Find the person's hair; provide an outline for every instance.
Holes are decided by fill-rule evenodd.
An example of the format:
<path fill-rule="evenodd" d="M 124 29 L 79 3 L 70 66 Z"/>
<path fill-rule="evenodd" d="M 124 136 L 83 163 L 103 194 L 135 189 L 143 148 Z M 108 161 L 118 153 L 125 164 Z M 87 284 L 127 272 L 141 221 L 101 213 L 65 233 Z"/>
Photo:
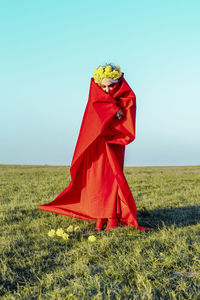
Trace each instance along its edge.
<path fill-rule="evenodd" d="M 115 80 L 121 77 L 122 73 L 120 70 L 120 66 L 119 65 L 115 65 L 111 63 L 106 63 L 105 65 L 101 65 L 94 69 L 93 76 L 96 83 L 98 83 L 104 78 L 111 78 L 111 79 Z"/>

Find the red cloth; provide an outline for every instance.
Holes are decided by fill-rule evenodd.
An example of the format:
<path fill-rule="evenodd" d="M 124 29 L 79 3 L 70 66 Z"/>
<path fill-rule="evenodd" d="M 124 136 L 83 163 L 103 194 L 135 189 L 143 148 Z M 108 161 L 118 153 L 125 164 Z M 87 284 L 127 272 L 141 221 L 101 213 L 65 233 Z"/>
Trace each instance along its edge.
<path fill-rule="evenodd" d="M 124 72 L 122 75 L 117 83 L 108 94 L 95 83 L 94 78 L 91 79 L 89 95 L 73 157 L 70 169 L 71 181 L 67 187 L 50 203 L 39 206 L 39 209 L 76 218 L 88 220 L 96 220 L 99 218 L 109 218 L 117 216 L 122 225 L 132 226 L 142 230 L 145 228 L 138 226 L 137 219 L 136 205 L 133 196 L 123 173 L 125 146 L 135 140 L 136 96 L 124 78 Z M 121 107 L 125 115 L 121 120 L 114 118 L 114 116 Z"/>

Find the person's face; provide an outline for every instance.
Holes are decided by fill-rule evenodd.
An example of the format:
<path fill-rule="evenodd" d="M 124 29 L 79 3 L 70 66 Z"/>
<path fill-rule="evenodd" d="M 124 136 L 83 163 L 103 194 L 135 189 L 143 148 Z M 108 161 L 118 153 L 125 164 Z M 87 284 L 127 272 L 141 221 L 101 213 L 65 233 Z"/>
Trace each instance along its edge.
<path fill-rule="evenodd" d="M 115 81 L 109 78 L 106 78 L 102 79 L 99 85 L 106 93 L 108 93 L 112 90 L 114 86 L 118 81 L 119 80 L 115 80 Z"/>

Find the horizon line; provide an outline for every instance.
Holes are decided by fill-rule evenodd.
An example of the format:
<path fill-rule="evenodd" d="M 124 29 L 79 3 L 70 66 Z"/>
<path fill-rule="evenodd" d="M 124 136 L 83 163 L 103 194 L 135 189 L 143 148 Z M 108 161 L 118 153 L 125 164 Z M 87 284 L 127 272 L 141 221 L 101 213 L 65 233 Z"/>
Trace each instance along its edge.
<path fill-rule="evenodd" d="M 200 165 L 196 164 L 192 164 L 188 165 L 124 165 L 124 167 L 200 167 Z M 51 164 L 8 164 L 0 163 L 0 166 L 49 166 L 54 167 L 52 166 L 59 167 L 69 167 L 72 165 L 65 164 L 61 165 L 57 164 L 59 165 Z"/>

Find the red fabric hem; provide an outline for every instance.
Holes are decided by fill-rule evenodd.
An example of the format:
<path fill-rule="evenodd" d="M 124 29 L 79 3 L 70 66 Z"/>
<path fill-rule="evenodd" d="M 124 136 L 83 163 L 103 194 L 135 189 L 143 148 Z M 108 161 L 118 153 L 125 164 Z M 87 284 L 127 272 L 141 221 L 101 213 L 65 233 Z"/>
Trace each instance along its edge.
<path fill-rule="evenodd" d="M 92 218 L 84 216 L 81 216 L 77 214 L 63 210 L 59 208 L 47 206 L 45 206 L 42 205 L 37 208 L 40 210 L 42 210 L 58 214 L 64 215 L 70 217 L 72 217 L 80 219 L 95 221 L 98 219 L 96 218 Z"/>

